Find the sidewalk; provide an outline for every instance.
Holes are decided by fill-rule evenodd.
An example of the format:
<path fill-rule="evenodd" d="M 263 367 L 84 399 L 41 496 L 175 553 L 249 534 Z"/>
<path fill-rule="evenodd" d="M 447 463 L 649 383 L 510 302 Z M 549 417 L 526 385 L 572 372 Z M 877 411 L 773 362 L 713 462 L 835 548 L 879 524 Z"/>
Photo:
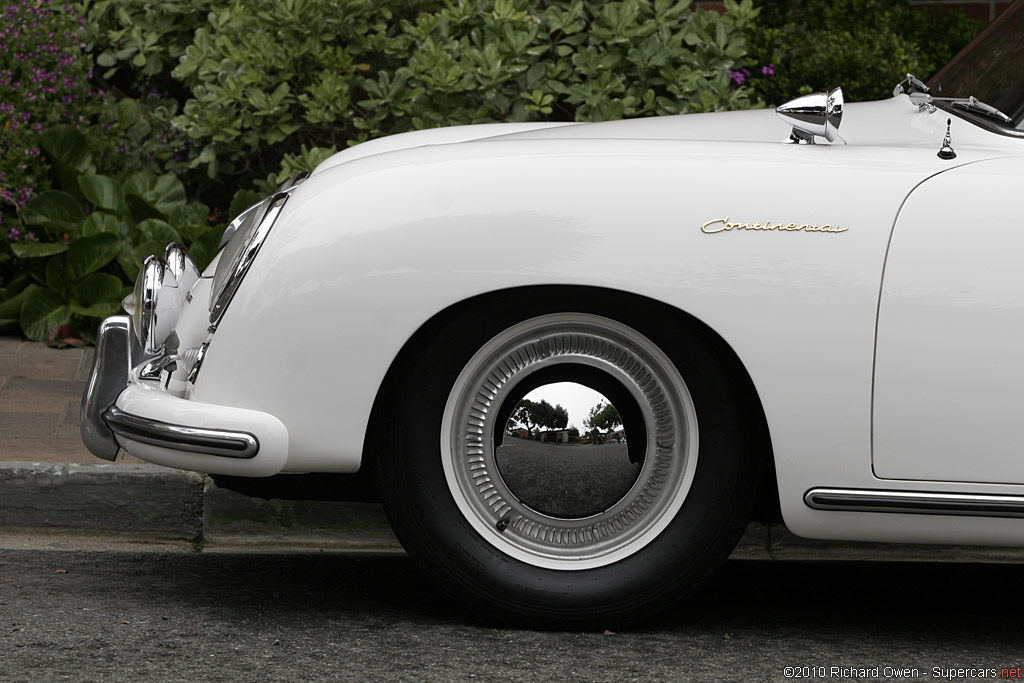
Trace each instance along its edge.
<path fill-rule="evenodd" d="M 41 343 L 25 341 L 14 337 L 0 337 L 0 461 L 27 460 L 44 462 L 93 463 L 99 462 L 84 446 L 80 437 L 80 410 L 81 398 L 92 366 L 94 349 L 51 349 Z M 139 462 L 132 457 L 124 462 Z"/>
<path fill-rule="evenodd" d="M 255 499 L 217 487 L 209 477 L 144 463 L 122 452 L 115 463 L 100 460 L 87 451 L 80 438 L 80 402 L 91 369 L 94 349 L 50 349 L 41 343 L 0 336 L 0 546 L 26 534 L 72 538 L 77 534 L 100 534 L 142 542 L 186 541 L 198 548 L 223 547 L 251 547 L 268 550 L 323 549 L 400 551 L 379 504 Z M 818 541 L 795 537 L 782 525 L 752 524 L 732 556 L 739 559 L 778 560 L 855 560 L 1024 562 L 1024 549 Z"/>

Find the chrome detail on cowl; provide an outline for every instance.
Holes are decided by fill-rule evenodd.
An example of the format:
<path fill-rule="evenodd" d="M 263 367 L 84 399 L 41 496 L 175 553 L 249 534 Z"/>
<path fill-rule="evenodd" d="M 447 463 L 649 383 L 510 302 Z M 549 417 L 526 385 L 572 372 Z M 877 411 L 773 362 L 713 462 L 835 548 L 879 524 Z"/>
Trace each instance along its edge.
<path fill-rule="evenodd" d="M 187 381 L 194 386 L 198 377 L 198 375 L 206 355 L 210 342 L 206 341 L 196 349 L 188 349 L 183 355 L 185 361 L 189 369 L 187 376 Z"/>
<path fill-rule="evenodd" d="M 814 93 L 796 98 L 778 107 L 775 111 L 783 121 L 793 129 L 786 142 L 800 144 L 814 144 L 814 136 L 822 137 L 831 143 L 839 139 L 838 130 L 842 119 L 844 102 L 841 88 L 837 87 L 826 93 Z"/>
<path fill-rule="evenodd" d="M 930 88 L 922 81 L 911 74 L 907 72 L 906 77 L 903 81 L 896 85 L 893 91 L 893 95 L 896 96 L 903 94 L 907 94 L 912 104 L 918 107 L 919 111 L 929 113 L 934 113 L 936 108 L 932 101 Z"/>
<path fill-rule="evenodd" d="M 947 129 L 940 149 L 937 155 L 940 159 L 947 160 L 955 159 L 957 156 L 951 145 L 951 119 L 947 119 Z"/>

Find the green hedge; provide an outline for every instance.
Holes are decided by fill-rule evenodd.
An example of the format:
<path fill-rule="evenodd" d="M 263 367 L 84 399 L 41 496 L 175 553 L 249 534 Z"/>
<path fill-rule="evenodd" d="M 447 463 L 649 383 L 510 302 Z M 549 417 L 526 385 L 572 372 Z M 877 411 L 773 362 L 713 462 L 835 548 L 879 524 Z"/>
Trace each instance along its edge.
<path fill-rule="evenodd" d="M 694 9 L 688 0 L 389 0 L 84 0 L 65 5 L 42 0 L 8 0 L 0 30 L 0 128 L 5 129 L 0 165 L 0 329 L 20 329 L 33 339 L 85 332 L 116 306 L 145 257 L 172 239 L 189 245 L 201 261 L 212 254 L 218 232 L 231 214 L 290 175 L 310 169 L 341 148 L 378 136 L 444 125 L 502 121 L 588 121 L 774 105 L 800 93 L 842 85 L 849 100 L 885 97 L 908 69 L 924 79 L 980 28 L 960 15 L 944 19 L 911 10 L 901 0 L 837 0 L 828 4 L 777 0 L 726 0 L 726 14 Z M 24 87 L 39 73 L 67 75 L 58 93 Z"/>
<path fill-rule="evenodd" d="M 847 101 L 869 101 L 890 97 L 894 86 L 909 72 L 925 80 L 947 62 L 983 28 L 985 24 L 970 19 L 960 10 L 949 12 L 937 6 L 911 9 L 905 0 L 831 0 L 827 2 L 804 2 L 797 0 L 760 0 L 761 16 L 750 34 L 748 61 L 753 65 L 738 77 L 769 104 L 778 105 L 795 96 L 842 86 Z"/>

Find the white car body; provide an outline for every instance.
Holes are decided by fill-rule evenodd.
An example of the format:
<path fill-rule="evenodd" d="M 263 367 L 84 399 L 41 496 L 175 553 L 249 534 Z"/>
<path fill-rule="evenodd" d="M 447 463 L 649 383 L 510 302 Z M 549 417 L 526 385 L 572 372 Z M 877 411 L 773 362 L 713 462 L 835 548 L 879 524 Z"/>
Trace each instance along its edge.
<path fill-rule="evenodd" d="M 1020 252 L 1015 189 L 1024 177 L 1024 139 L 1007 138 L 958 120 L 950 128 L 958 157 L 952 162 L 937 158 L 949 114 L 919 112 L 901 95 L 888 101 L 848 105 L 841 136 L 847 144 L 783 145 L 787 130 L 769 110 L 561 126 L 488 125 L 405 134 L 362 145 L 328 159 L 297 189 L 219 327 L 194 389 L 183 382 L 181 399 L 137 381 L 116 403 L 126 411 L 183 424 L 244 427 L 271 442 L 254 460 L 234 461 L 137 444 L 130 452 L 150 462 L 205 472 L 247 476 L 359 470 L 372 403 L 392 362 L 417 329 L 439 311 L 476 295 L 524 286 L 567 285 L 621 289 L 664 302 L 705 322 L 731 345 L 754 381 L 771 433 L 783 518 L 790 531 L 810 538 L 1024 545 L 1024 522 L 1012 519 L 813 510 L 803 502 L 806 491 L 820 487 L 1024 496 L 1024 465 L 1013 455 L 1024 360 L 1011 346 L 1024 335 L 1024 276 L 1014 264 Z M 213 263 L 177 325 L 183 348 L 205 340 Z M 731 230 L 708 234 L 701 227 L 714 219 L 841 226 L 843 232 Z"/>
<path fill-rule="evenodd" d="M 569 291 L 594 302 L 609 290 L 659 305 L 669 320 L 694 319 L 727 345 L 750 382 L 750 421 L 764 423 L 783 521 L 793 533 L 811 538 L 1024 546 L 1024 459 L 1019 457 L 1018 425 L 1024 379 L 1024 278 L 1019 190 L 1024 186 L 1024 137 L 912 100 L 913 93 L 845 107 L 838 138 L 788 145 L 789 128 L 767 110 L 581 124 L 495 124 L 415 132 L 369 142 L 337 154 L 293 188 L 222 317 L 211 327 L 211 293 L 224 251 L 190 289 L 175 323 L 177 364 L 152 371 L 152 357 L 134 358 L 115 408 L 133 419 L 202 433 L 229 430 L 258 440 L 258 452 L 249 457 L 229 457 L 117 430 L 116 445 L 153 464 L 242 477 L 361 471 L 371 453 L 375 410 L 387 391 L 402 393 L 402 358 L 421 356 L 422 333 L 440 317 L 498 293 Z M 635 551 L 597 549 L 574 560 L 509 545 L 498 534 L 486 541 L 510 557 L 543 570 L 604 568 Z M 472 528 L 487 538 L 491 519 L 454 495 Z M 642 549 L 665 528 L 658 522 L 631 540 Z M 449 429 L 455 384 L 442 430 Z M 671 520 L 683 498 L 661 513 Z M 690 486 L 693 465 L 679 480 Z"/>

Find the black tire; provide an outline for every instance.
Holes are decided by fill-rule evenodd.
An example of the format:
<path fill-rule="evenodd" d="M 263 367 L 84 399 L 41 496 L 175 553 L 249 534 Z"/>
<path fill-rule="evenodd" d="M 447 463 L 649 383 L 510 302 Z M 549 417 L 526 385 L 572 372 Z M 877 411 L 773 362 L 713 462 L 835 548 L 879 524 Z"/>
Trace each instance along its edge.
<path fill-rule="evenodd" d="M 729 556 L 749 520 L 756 478 L 754 460 L 747 451 L 743 414 L 721 347 L 697 321 L 621 307 L 614 316 L 553 298 L 522 320 L 510 315 L 496 315 L 493 306 L 470 308 L 432 337 L 406 378 L 392 418 L 390 444 L 377 461 L 378 482 L 387 514 L 399 540 L 419 565 L 451 595 L 489 619 L 537 627 L 608 628 L 668 610 L 698 586 Z M 486 477 L 478 476 L 494 446 L 494 420 L 503 399 L 515 394 L 512 388 L 532 372 L 595 365 L 637 397 L 645 429 L 645 465 L 635 487 L 614 507 L 586 520 L 553 518 L 523 505 L 508 489 L 495 465 Z M 478 389 L 486 384 L 494 405 L 480 412 Z M 512 374 L 502 387 L 494 387 L 493 376 Z"/>

